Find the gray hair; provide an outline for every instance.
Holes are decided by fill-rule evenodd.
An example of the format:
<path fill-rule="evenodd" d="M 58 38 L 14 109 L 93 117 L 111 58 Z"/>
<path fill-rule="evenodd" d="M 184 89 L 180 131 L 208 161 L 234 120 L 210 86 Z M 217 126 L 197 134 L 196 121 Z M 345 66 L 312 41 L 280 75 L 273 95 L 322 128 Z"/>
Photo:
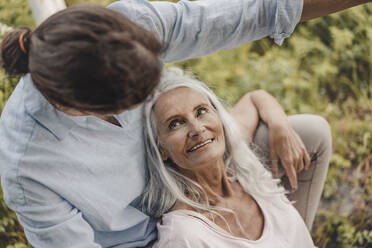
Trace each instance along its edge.
<path fill-rule="evenodd" d="M 164 70 L 160 83 L 154 91 L 153 95 L 145 102 L 144 113 L 146 119 L 145 138 L 148 162 L 148 182 L 143 195 L 142 206 L 142 211 L 153 217 L 159 217 L 171 209 L 177 201 L 183 202 L 198 210 L 204 210 L 215 213 L 215 210 L 233 211 L 210 206 L 206 200 L 206 195 L 201 186 L 195 182 L 176 171 L 167 161 L 163 161 L 159 149 L 159 143 L 155 118 L 153 113 L 153 109 L 156 102 L 160 95 L 173 89 L 181 87 L 187 87 L 192 89 L 207 97 L 214 108 L 220 119 L 224 128 L 226 147 L 224 157 L 225 167 L 230 181 L 238 181 L 246 192 L 254 196 L 280 196 L 284 200 L 284 189 L 278 185 L 279 179 L 273 179 L 272 175 L 264 166 L 241 137 L 240 131 L 234 120 L 221 103 L 213 92 L 203 83 L 198 80 L 190 74 L 186 73 L 178 68 L 172 67 Z M 186 191 L 190 196 L 185 196 Z"/>

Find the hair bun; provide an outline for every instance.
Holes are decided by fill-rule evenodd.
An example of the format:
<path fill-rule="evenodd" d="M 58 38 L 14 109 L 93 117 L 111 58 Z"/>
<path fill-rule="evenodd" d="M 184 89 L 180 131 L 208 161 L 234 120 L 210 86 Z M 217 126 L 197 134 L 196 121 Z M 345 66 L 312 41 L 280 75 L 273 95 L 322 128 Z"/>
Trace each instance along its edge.
<path fill-rule="evenodd" d="M 20 76 L 28 73 L 28 57 L 30 49 L 30 46 L 32 31 L 29 27 L 22 27 L 15 29 L 6 35 L 3 40 L 0 47 L 0 55 L 1 53 L 0 62 L 1 65 L 8 74 L 12 76 Z"/>

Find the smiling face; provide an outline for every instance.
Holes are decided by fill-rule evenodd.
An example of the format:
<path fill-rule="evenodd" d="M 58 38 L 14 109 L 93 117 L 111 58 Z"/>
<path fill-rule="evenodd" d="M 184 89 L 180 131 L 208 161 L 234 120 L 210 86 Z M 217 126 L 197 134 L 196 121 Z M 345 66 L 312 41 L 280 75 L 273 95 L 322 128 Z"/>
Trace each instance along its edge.
<path fill-rule="evenodd" d="M 158 99 L 154 107 L 154 113 L 159 139 L 161 153 L 164 161 L 169 158 L 179 167 L 187 170 L 191 170 L 203 168 L 207 166 L 212 166 L 218 162 L 223 162 L 223 155 L 225 151 L 225 141 L 223 127 L 219 117 L 211 104 L 207 98 L 191 88 L 182 87 L 174 89 L 162 94 Z"/>

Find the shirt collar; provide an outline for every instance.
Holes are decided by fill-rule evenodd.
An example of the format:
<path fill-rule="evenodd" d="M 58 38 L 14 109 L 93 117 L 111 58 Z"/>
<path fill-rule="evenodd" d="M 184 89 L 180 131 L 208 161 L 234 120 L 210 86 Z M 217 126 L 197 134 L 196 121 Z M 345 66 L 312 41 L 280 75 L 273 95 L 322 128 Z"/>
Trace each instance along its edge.
<path fill-rule="evenodd" d="M 60 140 L 62 140 L 69 130 L 74 126 L 74 122 L 64 113 L 54 108 L 45 98 L 34 85 L 30 74 L 26 74 L 25 76 L 21 78 L 21 82 L 19 82 L 23 84 L 23 93 L 26 112 L 40 124 L 50 131 L 55 136 Z"/>

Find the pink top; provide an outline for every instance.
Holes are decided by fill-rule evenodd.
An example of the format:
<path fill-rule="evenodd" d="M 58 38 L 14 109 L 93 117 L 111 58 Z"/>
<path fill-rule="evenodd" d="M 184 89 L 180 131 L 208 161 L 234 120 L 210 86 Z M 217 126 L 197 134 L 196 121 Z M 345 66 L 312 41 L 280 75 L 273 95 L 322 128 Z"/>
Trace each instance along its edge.
<path fill-rule="evenodd" d="M 308 231 L 301 217 L 295 208 L 291 205 L 276 197 L 275 204 L 271 201 L 266 200 L 262 198 L 255 197 L 255 198 L 263 213 L 264 217 L 264 229 L 261 237 L 257 240 L 251 240 L 235 237 L 224 231 L 215 229 L 199 218 L 189 215 L 184 210 L 177 210 L 163 215 L 162 221 L 158 223 L 158 241 L 154 244 L 153 248 L 299 248 L 313 248 L 315 247 Z"/>

